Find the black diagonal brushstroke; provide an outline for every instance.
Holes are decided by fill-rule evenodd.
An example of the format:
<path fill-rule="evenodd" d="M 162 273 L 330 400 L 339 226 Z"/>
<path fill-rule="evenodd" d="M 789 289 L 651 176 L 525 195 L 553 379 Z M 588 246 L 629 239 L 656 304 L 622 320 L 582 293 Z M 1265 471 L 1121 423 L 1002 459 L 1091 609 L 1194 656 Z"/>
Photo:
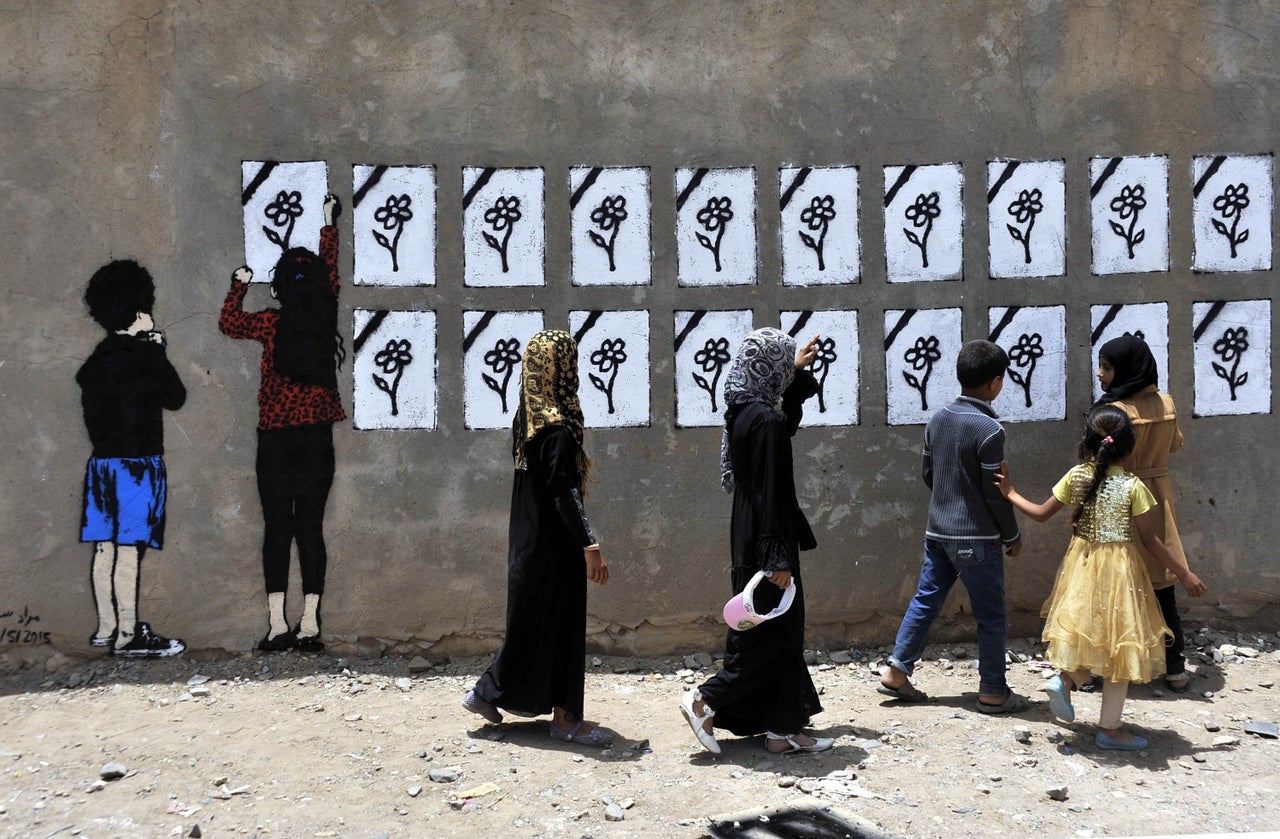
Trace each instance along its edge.
<path fill-rule="evenodd" d="M 988 204 L 993 202 L 1001 189 L 1020 165 L 1020 161 L 1009 161 L 1000 175 L 990 189 L 987 195 L 987 200 Z"/>
<path fill-rule="evenodd" d="M 376 310 L 353 341 L 353 353 L 358 355 L 363 346 L 376 330 L 378 329 L 389 314 L 389 310 Z"/>
<path fill-rule="evenodd" d="M 801 331 L 811 318 L 814 312 L 810 310 L 800 312 L 798 317 L 795 323 L 788 332 L 791 337 L 796 338 Z"/>
<path fill-rule="evenodd" d="M 1224 156 L 1216 156 L 1212 161 L 1209 166 L 1195 184 L 1193 190 L 1193 197 L 1198 197 L 1209 181 L 1219 170 L 1227 158 Z"/>
<path fill-rule="evenodd" d="M 373 169 L 365 182 L 356 191 L 353 195 L 352 202 L 353 209 L 357 208 L 370 190 L 379 182 L 387 171 L 389 167 L 385 165 L 378 165 Z"/>
<path fill-rule="evenodd" d="M 241 201 L 243 206 L 247 205 L 255 193 L 268 178 L 274 169 L 279 165 L 279 161 L 265 161 L 262 166 L 242 192 Z"/>
<path fill-rule="evenodd" d="M 575 343 L 580 343 L 583 337 L 598 321 L 603 313 L 601 310 L 592 310 L 586 319 L 573 336 Z"/>
<path fill-rule="evenodd" d="M 1090 340 L 1090 346 L 1096 346 L 1102 335 L 1107 328 L 1115 319 L 1123 308 L 1123 304 L 1112 304 L 1092 332 Z"/>
<path fill-rule="evenodd" d="M 1013 319 L 1021 307 L 1019 306 L 1011 306 L 1007 308 L 999 322 L 993 328 L 988 338 L 989 341 L 993 343 L 997 342 L 1000 335 Z"/>
<path fill-rule="evenodd" d="M 463 349 L 464 353 L 468 351 L 480 335 L 488 326 L 497 314 L 497 311 L 486 311 L 473 328 L 464 338 Z"/>
<path fill-rule="evenodd" d="M 675 338 L 674 346 L 674 350 L 678 352 L 688 335 L 703 319 L 707 313 L 704 309 L 693 313 L 685 326 Z"/>
<path fill-rule="evenodd" d="M 603 167 L 593 167 L 587 174 L 583 181 L 573 193 L 570 202 L 570 210 L 575 209 L 580 202 L 585 193 L 593 186 L 603 171 Z"/>
<path fill-rule="evenodd" d="M 466 193 L 463 200 L 463 210 L 467 209 L 472 202 L 478 192 L 486 186 L 496 172 L 496 168 L 490 167 L 486 167 L 481 172 L 477 179 Z"/>
<path fill-rule="evenodd" d="M 787 188 L 780 198 L 780 211 L 785 210 L 797 189 L 805 182 L 813 169 L 810 167 L 805 167 L 800 169 L 793 181 Z"/>
<path fill-rule="evenodd" d="M 889 207 L 898 192 L 908 181 L 918 167 L 915 165 L 908 165 L 903 168 L 895 182 L 892 186 L 886 193 L 884 199 L 884 207 Z"/>
<path fill-rule="evenodd" d="M 885 338 L 884 347 L 887 352 L 890 349 L 899 334 L 906 326 L 918 311 L 917 309 L 909 309 L 904 310 L 898 322 Z"/>
<path fill-rule="evenodd" d="M 1110 160 L 1097 180 L 1092 185 L 1090 191 L 1090 199 L 1095 198 L 1102 188 L 1107 180 L 1115 173 L 1123 159 L 1119 157 L 1115 157 Z"/>
<path fill-rule="evenodd" d="M 1193 341 L 1198 341 L 1221 312 L 1226 305 L 1226 301 L 1220 300 L 1214 302 L 1199 325 L 1197 325 L 1193 334 Z"/>
<path fill-rule="evenodd" d="M 678 196 L 676 206 L 677 211 L 681 210 L 693 191 L 699 186 L 710 170 L 707 168 L 697 168 L 690 181 Z"/>

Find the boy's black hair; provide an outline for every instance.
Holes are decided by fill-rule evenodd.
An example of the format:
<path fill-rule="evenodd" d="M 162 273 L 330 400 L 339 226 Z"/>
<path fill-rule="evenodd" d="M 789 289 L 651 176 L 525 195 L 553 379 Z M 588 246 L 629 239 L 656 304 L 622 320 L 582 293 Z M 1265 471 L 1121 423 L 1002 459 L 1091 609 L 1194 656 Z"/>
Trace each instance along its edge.
<path fill-rule="evenodd" d="M 153 280 L 148 271 L 134 260 L 115 260 L 98 269 L 91 278 L 84 295 L 91 317 L 109 332 L 127 329 L 135 322 L 138 312 L 151 313 L 155 303 L 155 289 Z"/>
<path fill-rule="evenodd" d="M 956 375 L 962 388 L 975 388 L 980 387 L 995 378 L 1004 374 L 1009 365 L 1008 355 L 1001 347 L 992 342 L 984 340 L 972 340 L 964 344 L 959 353 L 956 364 Z"/>

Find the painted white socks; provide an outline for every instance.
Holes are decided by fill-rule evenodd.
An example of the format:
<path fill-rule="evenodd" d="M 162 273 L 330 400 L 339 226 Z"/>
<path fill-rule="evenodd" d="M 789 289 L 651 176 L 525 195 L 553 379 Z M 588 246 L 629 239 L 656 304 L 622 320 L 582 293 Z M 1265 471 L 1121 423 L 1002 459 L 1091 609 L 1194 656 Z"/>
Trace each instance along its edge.
<path fill-rule="evenodd" d="M 268 639 L 274 638 L 287 632 L 289 628 L 285 614 L 285 592 L 272 592 L 268 593 L 269 623 Z"/>
<path fill-rule="evenodd" d="M 320 600 L 320 595 L 307 593 L 304 597 L 304 611 L 300 622 L 299 637 L 314 637 L 320 634 L 318 615 Z"/>

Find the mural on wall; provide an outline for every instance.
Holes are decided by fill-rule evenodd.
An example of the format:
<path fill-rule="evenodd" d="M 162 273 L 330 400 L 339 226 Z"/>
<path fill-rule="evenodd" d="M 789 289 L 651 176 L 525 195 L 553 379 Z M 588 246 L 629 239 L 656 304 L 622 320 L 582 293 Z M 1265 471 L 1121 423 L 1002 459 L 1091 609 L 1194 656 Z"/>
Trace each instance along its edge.
<path fill-rule="evenodd" d="M 465 285 L 471 287 L 539 286 L 545 283 L 544 171 L 540 168 L 512 168 L 508 169 L 463 167 L 463 248 Z"/>
<path fill-rule="evenodd" d="M 397 311 L 357 309 L 353 311 L 353 399 L 354 427 L 361 430 L 382 429 L 435 429 L 437 420 L 436 314 L 429 311 Z"/>
<path fill-rule="evenodd" d="M 163 411 L 180 409 L 186 400 L 186 389 L 167 357 L 164 333 L 156 328 L 152 314 L 155 298 L 154 283 L 148 271 L 133 260 L 117 260 L 102 267 L 90 278 L 84 297 L 90 315 L 106 333 L 77 373 L 76 380 L 81 389 L 83 416 L 93 450 L 86 467 L 80 541 L 95 543 L 90 573 L 98 626 L 88 643 L 120 657 L 163 657 L 182 653 L 185 643 L 158 635 L 139 615 L 140 566 L 147 549 L 162 549 L 166 523 L 167 477 L 163 455 Z M 27 627 L 40 619 L 23 610 L 25 621 L 17 639 L 29 638 Z"/>
<path fill-rule="evenodd" d="M 519 400 L 522 358 L 529 339 L 544 328 L 543 312 L 537 311 L 469 311 L 463 313 L 463 370 L 464 426 L 471 430 L 510 429 Z"/>
<path fill-rule="evenodd" d="M 1168 156 L 1146 156 L 1142 157 L 1097 157 L 1090 160 L 1090 198 L 1092 233 L 1092 272 L 1097 275 L 1169 271 L 1169 249 Z"/>
<path fill-rule="evenodd" d="M 259 161 L 242 161 L 242 197 L 245 262 L 258 282 L 269 282 L 271 269 L 283 253 L 291 247 L 302 247 L 315 251 L 319 245 L 323 200 L 328 191 L 328 165 L 322 161 L 297 162 Z"/>
<path fill-rule="evenodd" d="M 579 397 L 587 427 L 636 427 L 650 425 L 649 315 L 647 311 L 595 311 L 571 311 L 568 318 L 569 330 L 578 344 L 580 380 Z"/>
<path fill-rule="evenodd" d="M 808 368 L 818 382 L 818 394 L 805 405 L 804 425 L 809 426 L 836 426 L 855 425 L 859 423 L 860 362 L 858 316 L 857 311 L 785 311 L 780 313 L 780 326 L 802 346 L 815 334 L 819 336 L 814 360 Z"/>
<path fill-rule="evenodd" d="M 435 284 L 436 232 L 436 174 L 434 166 L 415 166 L 355 165 L 353 169 L 353 188 L 352 205 L 355 284 L 385 286 L 430 286 Z"/>
<path fill-rule="evenodd" d="M 1096 305 L 1091 307 L 1091 366 L 1092 404 L 1104 395 L 1095 375 L 1098 363 L 1098 350 L 1108 341 L 1127 334 L 1139 336 L 1148 345 L 1156 361 L 1158 369 L 1158 390 L 1168 394 L 1168 372 L 1169 350 L 1168 327 L 1168 303 Z"/>
<path fill-rule="evenodd" d="M 572 281 L 574 286 L 611 285 L 650 285 L 652 265 L 650 175 L 648 167 L 592 167 L 580 166 L 569 169 L 569 182 L 571 225 Z"/>
<path fill-rule="evenodd" d="M 256 469 L 264 528 L 262 565 L 267 598 L 268 630 L 257 646 L 264 651 L 322 652 L 320 602 L 325 589 L 327 554 L 322 525 L 335 470 L 332 424 L 346 419 L 337 385 L 337 369 L 345 362 L 346 348 L 338 328 L 339 236 L 334 224 L 341 208 L 335 195 L 324 196 L 318 253 L 295 246 L 280 254 L 267 275 L 279 307 L 247 312 L 243 304 L 255 271 L 247 265 L 234 271 L 218 322 L 219 330 L 229 337 L 261 343 Z M 292 546 L 296 540 L 304 603 L 300 618 L 290 627 L 286 606 Z"/>
<path fill-rule="evenodd" d="M 1066 310 L 1061 306 L 1027 307 L 1012 306 L 989 308 L 988 339 L 1005 349 L 1010 361 L 1003 390 L 993 404 L 1002 421 L 1060 420 L 1066 418 Z"/>
<path fill-rule="evenodd" d="M 698 311 L 678 311 L 674 313 L 674 359 L 676 395 L 676 427 L 700 427 L 715 426 L 723 423 L 723 376 L 743 338 L 752 331 L 753 315 L 750 310 Z"/>
<path fill-rule="evenodd" d="M 860 207 L 859 170 L 852 166 L 835 167 L 783 167 L 779 168 L 780 212 L 779 232 L 783 285 L 794 286 L 857 283 L 860 279 Z"/>
<path fill-rule="evenodd" d="M 722 286 L 755 284 L 757 275 L 756 230 L 756 177 L 754 168 L 681 168 L 675 172 L 677 273 L 680 286 Z"/>
<path fill-rule="evenodd" d="M 962 310 L 958 308 L 886 310 L 884 314 L 887 412 L 888 425 L 925 424 L 932 412 L 949 403 L 960 391 L 955 376 L 955 365 L 961 345 L 961 326 Z"/>
<path fill-rule="evenodd" d="M 1193 158 L 1191 170 L 1193 189 L 1193 270 L 1207 272 L 1231 272 L 1270 270 L 1272 265 L 1273 155 L 1252 156 L 1211 156 Z"/>
<path fill-rule="evenodd" d="M 988 162 L 988 251 L 990 276 L 996 278 L 1043 277 L 1066 275 L 1066 223 L 1065 160 L 1036 161 L 994 160 Z"/>
<path fill-rule="evenodd" d="M 884 230 L 887 276 L 889 282 L 957 280 L 963 278 L 963 173 L 959 162 L 933 165 L 884 166 Z"/>
<path fill-rule="evenodd" d="M 1195 403 L 1194 416 L 1271 414 L 1271 300 L 1258 300 L 1199 302 L 1193 304 Z"/>

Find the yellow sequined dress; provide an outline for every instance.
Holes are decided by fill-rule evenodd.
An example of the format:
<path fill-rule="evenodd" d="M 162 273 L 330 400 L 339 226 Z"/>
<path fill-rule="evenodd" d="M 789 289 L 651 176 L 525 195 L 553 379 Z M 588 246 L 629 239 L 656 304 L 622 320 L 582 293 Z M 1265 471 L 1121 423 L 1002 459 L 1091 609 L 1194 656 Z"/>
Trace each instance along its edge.
<path fill-rule="evenodd" d="M 1075 533 L 1060 566 L 1051 594 L 1041 610 L 1047 622 L 1041 638 L 1048 643 L 1048 659 L 1063 671 L 1088 670 L 1111 681 L 1148 682 L 1165 672 L 1164 637 L 1173 637 L 1161 615 L 1148 572 L 1136 544 L 1132 519 L 1155 506 L 1155 499 L 1139 478 L 1116 465 L 1110 468 L 1094 499 L 1087 505 L 1075 527 Z M 1077 506 L 1093 480 L 1093 465 L 1083 464 L 1071 470 L 1053 489 L 1054 496 L 1066 505 Z"/>

